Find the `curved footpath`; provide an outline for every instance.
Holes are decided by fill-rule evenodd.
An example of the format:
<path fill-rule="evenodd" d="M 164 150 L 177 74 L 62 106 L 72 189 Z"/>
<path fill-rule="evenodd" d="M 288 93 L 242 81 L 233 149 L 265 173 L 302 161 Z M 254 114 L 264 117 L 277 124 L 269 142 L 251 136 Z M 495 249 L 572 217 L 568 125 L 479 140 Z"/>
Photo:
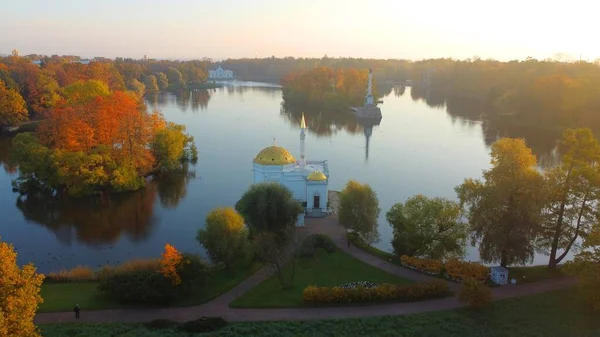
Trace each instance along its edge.
<path fill-rule="evenodd" d="M 196 319 L 202 316 L 219 316 L 230 321 L 306 320 L 397 315 L 453 309 L 463 306 L 454 297 L 407 303 L 393 303 L 389 304 L 349 307 L 262 309 L 235 309 L 229 307 L 229 303 L 269 277 L 269 269 L 265 267 L 227 292 L 211 301 L 197 306 L 172 308 L 134 309 L 124 309 L 89 311 L 82 311 L 80 320 L 75 320 L 73 312 L 46 313 L 36 314 L 35 324 L 71 322 L 144 322 L 156 319 L 168 319 L 182 322 Z M 297 229 L 300 235 L 319 233 L 329 235 L 341 250 L 364 262 L 401 277 L 419 282 L 429 281 L 435 278 L 387 262 L 352 246 L 348 248 L 344 230 L 338 223 L 335 216 L 322 219 L 306 219 L 306 227 Z M 520 285 L 508 285 L 492 289 L 494 300 L 504 299 L 562 289 L 572 285 L 574 280 L 567 278 L 561 278 Z M 459 284 L 448 282 L 454 292 L 459 291 Z"/>

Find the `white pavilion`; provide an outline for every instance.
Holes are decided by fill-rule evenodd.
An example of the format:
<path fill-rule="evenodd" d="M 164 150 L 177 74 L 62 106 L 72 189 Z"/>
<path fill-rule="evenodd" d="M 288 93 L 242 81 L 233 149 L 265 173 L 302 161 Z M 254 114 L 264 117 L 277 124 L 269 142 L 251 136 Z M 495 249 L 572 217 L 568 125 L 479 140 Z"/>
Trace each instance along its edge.
<path fill-rule="evenodd" d="M 295 199 L 302 203 L 305 207 L 305 215 L 309 217 L 323 217 L 328 215 L 328 186 L 329 174 L 327 160 L 307 161 L 305 153 L 306 123 L 302 113 L 301 123 L 300 140 L 300 159 L 296 160 L 292 154 L 284 148 L 279 146 L 274 145 L 263 149 L 256 156 L 253 161 L 254 183 L 269 182 L 277 182 L 285 186 L 292 192 Z M 297 226 L 301 226 L 305 223 L 303 214 L 298 220 Z"/>

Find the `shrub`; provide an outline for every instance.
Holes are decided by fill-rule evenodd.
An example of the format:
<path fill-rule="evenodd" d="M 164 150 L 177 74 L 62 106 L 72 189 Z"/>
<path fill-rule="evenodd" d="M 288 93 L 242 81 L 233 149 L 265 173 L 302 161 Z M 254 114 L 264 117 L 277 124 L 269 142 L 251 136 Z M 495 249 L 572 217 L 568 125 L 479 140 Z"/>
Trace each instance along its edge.
<path fill-rule="evenodd" d="M 162 305 L 171 302 L 177 294 L 178 290 L 178 286 L 173 284 L 171 279 L 155 271 L 141 270 L 123 274 L 115 274 L 101 280 L 98 288 L 119 303 L 134 304 L 141 304 Z"/>
<path fill-rule="evenodd" d="M 177 273 L 181 279 L 181 290 L 185 292 L 191 291 L 195 287 L 202 285 L 206 278 L 209 272 L 208 266 L 200 256 L 193 254 L 184 253 L 182 256 L 182 261 L 177 267 Z"/>
<path fill-rule="evenodd" d="M 223 262 L 228 269 L 234 262 L 248 256 L 251 251 L 249 239 L 249 232 L 244 223 L 244 219 L 232 208 L 227 208 L 217 208 L 212 210 L 206 217 L 206 227 L 198 231 L 197 240 L 206 250 L 211 260 L 216 263 Z"/>
<path fill-rule="evenodd" d="M 331 304 L 361 302 L 388 301 L 414 301 L 444 297 L 451 294 L 447 283 L 443 281 L 437 280 L 429 282 L 404 285 L 383 284 L 372 288 L 359 287 L 353 288 L 329 287 L 320 287 L 310 286 L 304 289 L 303 294 L 303 302 L 310 304 Z"/>
<path fill-rule="evenodd" d="M 321 234 L 312 234 L 305 238 L 299 248 L 298 256 L 302 257 L 307 258 L 313 257 L 316 249 L 321 248 L 325 249 L 327 252 L 331 253 L 335 252 L 337 248 L 334 242 L 328 236 Z"/>
<path fill-rule="evenodd" d="M 402 264 L 412 269 L 416 269 L 416 270 L 430 274 L 434 274 L 437 275 L 441 273 L 443 265 L 441 261 L 432 259 L 422 259 L 414 257 L 410 257 L 406 255 L 402 255 L 400 259 Z"/>
<path fill-rule="evenodd" d="M 160 267 L 160 261 L 157 259 L 134 259 L 123 262 L 121 265 L 113 266 L 105 266 L 95 273 L 96 275 L 96 279 L 101 280 L 105 279 L 110 276 L 118 274 L 126 274 L 131 272 L 140 271 L 158 271 Z"/>
<path fill-rule="evenodd" d="M 462 283 L 462 288 L 457 299 L 461 302 L 467 304 L 471 308 L 475 309 L 479 309 L 485 307 L 489 305 L 492 299 L 492 293 L 490 288 L 486 286 L 484 282 L 473 278 L 465 278 Z"/>
<path fill-rule="evenodd" d="M 179 323 L 171 320 L 165 319 L 158 319 L 151 321 L 144 324 L 147 328 L 152 329 L 160 330 L 165 329 L 169 329 L 179 325 Z"/>
<path fill-rule="evenodd" d="M 46 275 L 45 282 L 61 282 L 84 281 L 93 281 L 97 278 L 96 274 L 91 267 L 83 266 L 77 266 L 69 270 L 64 269 L 58 272 L 52 272 Z"/>
<path fill-rule="evenodd" d="M 489 278 L 490 268 L 475 262 L 470 262 L 460 261 L 456 259 L 450 259 L 444 265 L 446 273 L 449 278 L 453 280 L 459 281 L 471 278 L 481 281 L 485 281 Z"/>
<path fill-rule="evenodd" d="M 213 331 L 221 328 L 227 325 L 229 323 L 220 317 L 202 317 L 196 320 L 187 322 L 182 324 L 177 328 L 180 330 L 189 333 L 200 333 Z"/>

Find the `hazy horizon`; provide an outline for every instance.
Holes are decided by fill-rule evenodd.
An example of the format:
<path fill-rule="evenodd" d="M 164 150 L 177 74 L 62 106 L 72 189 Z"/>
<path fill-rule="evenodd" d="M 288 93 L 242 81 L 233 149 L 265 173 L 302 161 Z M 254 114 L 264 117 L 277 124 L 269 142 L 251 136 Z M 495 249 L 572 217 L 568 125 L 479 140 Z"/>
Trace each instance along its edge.
<path fill-rule="evenodd" d="M 49 2 L 22 0 L 3 5 L 0 15 L 0 30 L 7 33 L 0 35 L 0 54 L 8 54 L 15 48 L 23 54 L 74 55 L 85 57 L 119 57 L 169 59 L 199 59 L 205 57 L 219 60 L 228 58 L 301 57 L 320 58 L 324 56 L 387 59 L 418 59 L 447 57 L 461 59 L 477 56 L 505 61 L 530 57 L 544 59 L 563 53 L 566 58 L 592 60 L 600 57 L 600 45 L 593 42 L 594 10 L 584 0 L 562 1 L 523 1 L 509 0 L 493 5 L 471 0 L 407 3 L 391 0 L 375 0 L 365 4 L 359 1 L 313 0 L 297 0 L 277 1 L 272 0 L 203 2 L 184 0 L 171 1 L 109 0 L 95 3 L 64 0 Z"/>

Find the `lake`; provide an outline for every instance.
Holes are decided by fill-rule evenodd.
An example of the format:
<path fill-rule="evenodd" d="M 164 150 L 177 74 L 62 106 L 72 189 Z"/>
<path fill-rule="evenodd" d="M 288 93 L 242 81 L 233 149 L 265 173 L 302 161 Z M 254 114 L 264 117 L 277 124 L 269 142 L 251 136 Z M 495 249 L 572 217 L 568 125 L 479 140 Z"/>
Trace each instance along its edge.
<path fill-rule="evenodd" d="M 127 259 L 159 257 L 166 242 L 183 251 L 205 254 L 195 238 L 208 212 L 217 206 L 233 206 L 252 182 L 252 159 L 262 149 L 275 143 L 286 148 L 295 156 L 299 156 L 300 111 L 289 111 L 282 107 L 281 89 L 274 85 L 251 82 L 234 82 L 231 86 L 210 90 L 200 90 L 176 94 L 162 93 L 146 96 L 148 107 L 161 110 L 167 120 L 184 125 L 195 140 L 199 151 L 199 161 L 185 172 L 171 175 L 158 181 L 150 182 L 144 190 L 112 197 L 105 202 L 84 200 L 65 203 L 30 200 L 19 203 L 11 188 L 11 180 L 17 177 L 16 171 L 6 164 L 9 142 L 0 140 L 0 163 L 4 162 L 4 170 L 0 169 L 0 236 L 3 241 L 13 243 L 19 254 L 19 263 L 34 262 L 42 272 L 82 265 L 96 266 L 119 263 Z M 392 230 L 385 220 L 385 213 L 395 202 L 403 202 L 409 197 L 420 193 L 431 197 L 438 196 L 456 199 L 454 187 L 468 177 L 480 178 L 483 170 L 489 168 L 489 145 L 501 135 L 519 136 L 524 131 L 504 129 L 478 121 L 478 113 L 467 106 L 448 105 L 408 88 L 395 88 L 385 93 L 381 106 L 383 117 L 378 125 L 358 123 L 350 111 L 334 113 L 305 111 L 307 127 L 306 152 L 308 160 L 329 160 L 330 190 L 341 190 L 349 179 L 370 184 L 378 194 L 381 209 L 380 224 L 381 241 L 375 246 L 387 250 L 391 249 Z M 555 164 L 558 157 L 554 149 L 555 138 L 544 139 L 534 134 L 531 143 L 543 166 Z M 477 249 L 470 247 L 466 259 L 478 261 Z M 547 264 L 547 256 L 537 255 L 533 264 Z"/>

